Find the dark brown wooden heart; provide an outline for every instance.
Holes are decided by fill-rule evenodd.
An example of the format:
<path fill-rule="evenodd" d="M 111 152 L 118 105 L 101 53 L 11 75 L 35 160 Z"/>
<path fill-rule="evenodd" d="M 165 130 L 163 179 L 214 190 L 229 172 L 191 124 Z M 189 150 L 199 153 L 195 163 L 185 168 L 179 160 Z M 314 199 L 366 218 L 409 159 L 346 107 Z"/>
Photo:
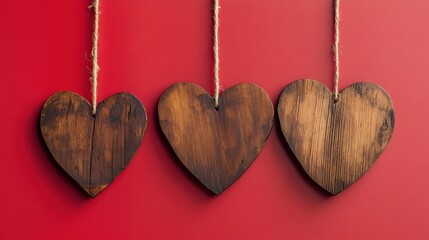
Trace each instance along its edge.
<path fill-rule="evenodd" d="M 97 113 L 93 117 L 91 105 L 81 96 L 71 92 L 59 92 L 48 98 L 41 112 L 40 125 L 43 137 L 54 158 L 58 163 L 90 196 L 94 197 L 109 185 L 123 170 L 130 162 L 140 145 L 147 125 L 147 117 L 144 107 L 138 99 L 127 93 L 116 94 L 106 99 L 97 106 Z"/>
<path fill-rule="evenodd" d="M 191 83 L 177 83 L 168 88 L 160 99 L 158 106 L 158 113 L 161 128 L 177 156 L 184 165 L 200 182 L 214 193 L 219 195 L 243 174 L 255 159 L 262 149 L 271 130 L 274 116 L 273 104 L 263 89 L 253 84 L 240 84 L 223 91 L 220 96 L 218 110 L 214 106 L 214 100 L 203 88 Z"/>
<path fill-rule="evenodd" d="M 338 101 L 334 101 L 333 95 L 327 87 L 316 81 L 306 79 L 297 81 L 290 84 L 281 92 L 278 108 L 278 113 L 282 130 L 288 144 L 305 171 L 316 183 L 329 192 L 334 195 L 342 191 L 353 183 L 367 171 L 380 155 L 390 141 L 394 127 L 394 112 L 390 98 L 384 90 L 375 84 L 367 83 L 356 83 L 343 90 L 339 96 Z"/>

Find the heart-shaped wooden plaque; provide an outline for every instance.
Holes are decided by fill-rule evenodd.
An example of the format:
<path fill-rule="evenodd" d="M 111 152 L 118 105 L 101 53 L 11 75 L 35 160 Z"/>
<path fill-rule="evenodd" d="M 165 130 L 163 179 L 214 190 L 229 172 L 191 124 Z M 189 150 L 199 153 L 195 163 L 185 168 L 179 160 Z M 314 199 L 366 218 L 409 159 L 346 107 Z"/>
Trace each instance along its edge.
<path fill-rule="evenodd" d="M 272 127 L 274 112 L 271 101 L 263 89 L 253 84 L 240 84 L 223 91 L 220 96 L 218 110 L 214 106 L 214 100 L 203 88 L 191 83 L 177 83 L 168 88 L 160 99 L 158 106 L 158 112 L 160 124 L 162 130 L 177 156 L 187 169 L 205 186 L 216 194 L 220 194 L 240 177 L 255 159 L 263 147 Z"/>
<path fill-rule="evenodd" d="M 91 105 L 81 96 L 71 92 L 59 92 L 48 98 L 41 112 L 40 125 L 43 137 L 54 158 L 58 163 L 90 196 L 94 197 L 109 185 L 123 170 L 130 162 L 140 145 L 147 125 L 147 117 L 144 107 L 138 99 L 127 93 L 116 94 L 106 99 L 97 106 L 97 113 L 93 117 Z"/>
<path fill-rule="evenodd" d="M 278 108 L 278 114 L 282 130 L 288 144 L 305 171 L 316 183 L 329 192 L 334 195 L 342 191 L 353 183 L 367 171 L 380 155 L 390 141 L 394 128 L 394 112 L 390 98 L 386 92 L 375 84 L 367 83 L 356 83 L 346 88 L 340 93 L 338 101 L 334 101 L 333 95 L 327 87 L 317 81 L 309 80 L 299 80 L 288 85 L 281 93 Z"/>

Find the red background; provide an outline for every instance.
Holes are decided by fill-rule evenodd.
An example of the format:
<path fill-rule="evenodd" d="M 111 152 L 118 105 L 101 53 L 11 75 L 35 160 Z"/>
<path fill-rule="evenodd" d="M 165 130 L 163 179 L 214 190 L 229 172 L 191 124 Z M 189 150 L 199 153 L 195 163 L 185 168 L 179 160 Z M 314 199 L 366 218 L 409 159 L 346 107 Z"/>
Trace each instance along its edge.
<path fill-rule="evenodd" d="M 39 114 L 46 98 L 57 91 L 70 90 L 90 99 L 89 62 L 92 15 L 88 7 L 90 1 L 63 0 L 23 1 L 0 0 L 0 67 L 2 115 L 1 119 L 0 202 L 0 239 L 429 239 L 429 189 L 427 175 L 429 168 L 429 93 L 429 2 L 425 0 L 402 1 L 398 0 L 376 0 L 342 1 L 341 42 L 341 89 L 357 81 L 373 82 L 383 87 L 392 97 L 397 121 L 391 142 L 373 167 L 356 183 L 336 197 L 330 197 L 308 180 L 296 163 L 281 135 L 277 121 L 262 152 L 245 174 L 221 196 L 215 197 L 203 189 L 178 163 L 158 127 L 156 115 L 157 102 L 163 91 L 175 82 L 186 81 L 198 84 L 213 93 L 211 0 L 153 0 L 101 1 L 99 100 L 124 90 L 135 94 L 147 108 L 149 123 L 142 145 L 128 168 L 103 192 L 95 199 L 88 198 L 56 167 L 40 136 L 38 125 Z M 288 83 L 304 77 L 316 79 L 332 88 L 333 77 L 331 55 L 332 31 L 332 0 L 266 0 L 221 0 L 220 33 L 221 83 L 225 89 L 241 82 L 252 82 L 264 87 L 276 107 L 279 94 Z"/>

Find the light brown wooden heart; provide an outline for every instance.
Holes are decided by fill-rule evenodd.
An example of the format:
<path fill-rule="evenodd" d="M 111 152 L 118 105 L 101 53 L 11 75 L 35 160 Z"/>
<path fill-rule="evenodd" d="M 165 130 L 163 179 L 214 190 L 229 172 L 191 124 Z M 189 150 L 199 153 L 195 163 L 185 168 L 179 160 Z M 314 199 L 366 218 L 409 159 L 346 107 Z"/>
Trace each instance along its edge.
<path fill-rule="evenodd" d="M 96 115 L 92 116 L 92 107 L 83 97 L 71 92 L 59 92 L 48 98 L 41 112 L 40 125 L 43 137 L 52 155 L 57 162 L 90 196 L 94 197 L 109 185 L 123 170 L 130 162 L 140 145 L 147 125 L 147 117 L 144 107 L 137 98 L 127 93 L 119 93 L 106 99 L 98 105 Z"/>
<path fill-rule="evenodd" d="M 184 165 L 200 182 L 214 193 L 219 195 L 243 174 L 255 159 L 262 149 L 271 130 L 274 116 L 273 104 L 263 89 L 253 84 L 240 84 L 223 91 L 220 96 L 218 110 L 214 106 L 214 100 L 203 88 L 191 83 L 177 83 L 168 88 L 160 99 L 158 106 L 158 112 L 160 124 L 162 130 L 177 156 Z"/>
<path fill-rule="evenodd" d="M 327 191 L 334 195 L 342 191 L 351 185 L 367 171 L 380 155 L 390 141 L 394 128 L 394 112 L 390 98 L 386 92 L 375 84 L 367 83 L 356 83 L 346 88 L 340 93 L 338 101 L 334 101 L 333 95 L 327 87 L 317 81 L 309 80 L 299 80 L 288 85 L 283 91 L 280 96 L 278 108 L 278 114 L 283 133 L 291 149 L 307 174 L 319 185 Z"/>

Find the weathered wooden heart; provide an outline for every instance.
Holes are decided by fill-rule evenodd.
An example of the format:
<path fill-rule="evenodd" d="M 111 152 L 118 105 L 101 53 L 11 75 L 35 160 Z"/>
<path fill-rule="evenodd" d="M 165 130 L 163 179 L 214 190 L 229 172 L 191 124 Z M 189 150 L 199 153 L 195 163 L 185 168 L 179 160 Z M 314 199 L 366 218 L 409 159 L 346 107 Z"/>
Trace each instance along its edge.
<path fill-rule="evenodd" d="M 177 83 L 168 88 L 159 100 L 158 111 L 160 125 L 162 130 L 177 156 L 184 165 L 200 182 L 214 193 L 219 195 L 243 174 L 255 159 L 262 149 L 271 130 L 274 116 L 273 104 L 263 89 L 253 84 L 240 84 L 223 91 L 220 96 L 218 110 L 214 106 L 214 100 L 203 88 L 191 83 Z"/>
<path fill-rule="evenodd" d="M 94 197 L 109 185 L 123 170 L 130 162 L 140 145 L 147 125 L 147 117 L 144 107 L 138 99 L 127 93 L 116 94 L 106 99 L 98 105 L 96 115 L 92 116 L 92 107 L 83 97 L 71 92 L 59 92 L 48 98 L 41 112 L 40 125 L 43 137 L 54 158 L 58 163 L 90 196 Z"/>
<path fill-rule="evenodd" d="M 283 91 L 280 96 L 278 108 L 278 114 L 282 130 L 288 144 L 305 171 L 316 183 L 329 192 L 334 195 L 342 191 L 353 183 L 367 171 L 380 155 L 390 141 L 394 128 L 394 112 L 390 98 L 386 92 L 375 84 L 367 83 L 356 83 L 346 88 L 340 93 L 338 101 L 334 101 L 333 95 L 327 87 L 317 81 L 309 80 L 299 80 L 288 85 Z"/>

